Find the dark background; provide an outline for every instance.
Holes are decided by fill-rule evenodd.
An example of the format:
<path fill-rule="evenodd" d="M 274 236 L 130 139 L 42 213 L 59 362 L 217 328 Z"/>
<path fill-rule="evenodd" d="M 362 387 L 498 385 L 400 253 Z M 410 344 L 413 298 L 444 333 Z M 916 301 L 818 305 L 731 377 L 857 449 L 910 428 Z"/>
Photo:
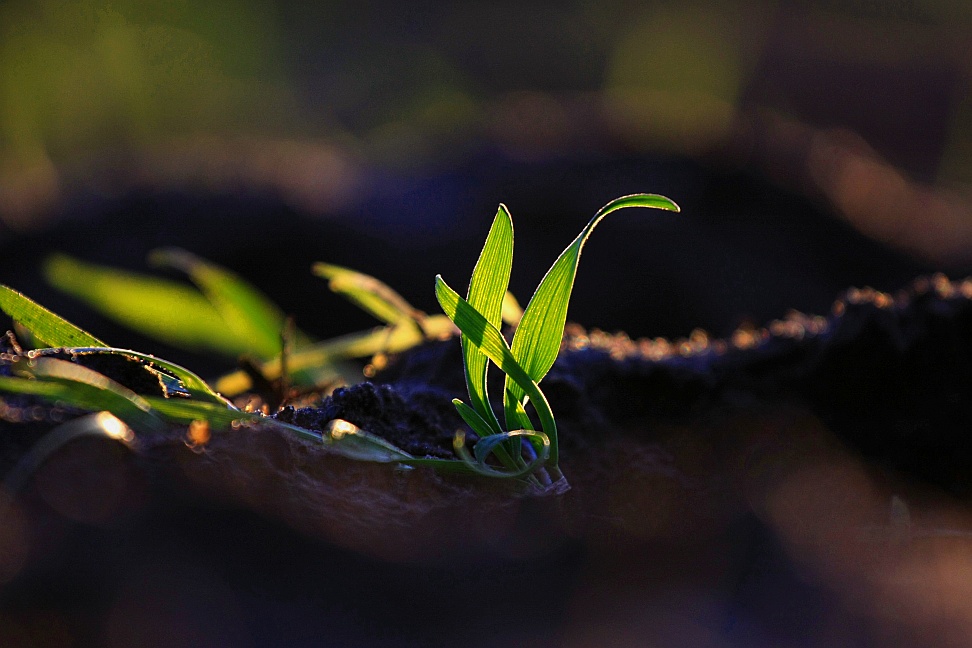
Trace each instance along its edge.
<path fill-rule="evenodd" d="M 277 3 L 243 0 L 198 6 L 187 2 L 7 2 L 0 10 L 0 278 L 108 339 L 187 360 L 176 351 L 125 333 L 45 285 L 37 268 L 54 249 L 85 259 L 143 271 L 148 249 L 177 244 L 230 267 L 265 290 L 313 334 L 327 336 L 367 326 L 369 319 L 329 294 L 307 269 L 316 259 L 348 265 L 384 278 L 419 307 L 433 312 L 432 279 L 437 272 L 462 286 L 498 202 L 511 208 L 518 233 L 512 290 L 525 302 L 548 265 L 599 206 L 619 195 L 643 191 L 666 194 L 682 205 L 683 214 L 620 213 L 599 229 L 587 250 L 570 317 L 586 325 L 627 331 L 633 336 L 685 336 L 698 326 L 722 337 L 740 323 L 762 324 L 791 308 L 820 313 L 849 285 L 895 290 L 916 274 L 938 269 L 961 275 L 969 265 L 972 120 L 969 98 L 970 10 L 961 2 L 463 3 L 447 9 L 436 3 Z"/>

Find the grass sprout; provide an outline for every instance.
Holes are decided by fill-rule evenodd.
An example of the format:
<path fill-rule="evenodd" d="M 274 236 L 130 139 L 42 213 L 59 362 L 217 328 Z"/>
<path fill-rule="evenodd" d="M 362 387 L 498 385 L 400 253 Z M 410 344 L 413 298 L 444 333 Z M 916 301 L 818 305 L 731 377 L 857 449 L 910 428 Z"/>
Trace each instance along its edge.
<path fill-rule="evenodd" d="M 502 305 L 511 272 L 513 248 L 513 229 L 511 215 L 505 206 L 500 205 L 471 278 L 466 300 L 457 294 L 440 276 L 436 276 L 436 296 L 444 313 L 460 328 L 469 404 L 454 400 L 460 415 L 481 439 L 474 448 L 473 457 L 462 451 L 464 439 L 457 434 L 455 445 L 465 460 L 487 476 L 508 476 L 520 473 L 527 462 L 524 453 L 545 457 L 539 466 L 550 475 L 539 474 L 542 481 L 551 476 L 554 484 L 564 483 L 560 468 L 556 421 L 538 384 L 552 366 L 559 352 L 565 326 L 568 306 L 582 250 L 594 228 L 607 215 L 622 208 L 637 207 L 679 211 L 679 207 L 667 197 L 653 194 L 636 194 L 617 198 L 601 208 L 587 225 L 551 266 L 522 314 L 511 344 L 507 343 L 500 331 Z M 487 388 L 487 371 L 489 360 L 506 375 L 503 396 L 505 426 L 501 424 L 490 403 Z M 529 404 L 541 423 L 538 431 L 528 414 Z M 492 468 L 486 460 L 493 453 L 503 469 Z"/>

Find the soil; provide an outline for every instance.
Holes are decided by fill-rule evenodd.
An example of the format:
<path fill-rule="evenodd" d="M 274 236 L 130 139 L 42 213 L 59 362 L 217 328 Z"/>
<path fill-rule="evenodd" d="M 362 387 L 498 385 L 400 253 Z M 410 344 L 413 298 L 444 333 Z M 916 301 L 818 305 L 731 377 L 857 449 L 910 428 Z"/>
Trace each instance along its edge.
<path fill-rule="evenodd" d="M 562 467 L 573 488 L 558 497 L 523 497 L 502 483 L 345 460 L 309 442 L 252 427 L 214 435 L 207 445 L 192 444 L 183 428 L 139 438 L 133 447 L 96 439 L 77 440 L 52 456 L 6 507 L 0 532 L 0 646 L 203 646 L 881 646 L 963 645 L 972 629 L 970 478 L 969 399 L 972 388 L 972 283 L 934 276 L 907 282 L 928 269 L 842 230 L 804 203 L 762 185 L 748 234 L 729 236 L 731 253 L 697 261 L 728 235 L 713 212 L 733 183 L 676 166 L 660 166 L 681 182 L 706 188 L 698 218 L 657 225 L 675 241 L 697 240 L 680 254 L 661 253 L 662 275 L 690 293 L 667 302 L 648 294 L 620 300 L 631 312 L 628 329 L 673 334 L 672 339 L 636 339 L 570 325 L 559 359 L 542 385 L 561 427 Z M 417 454 L 450 456 L 452 431 L 461 425 L 449 400 L 464 391 L 458 341 L 431 342 L 397 357 L 371 381 L 339 390 L 313 407 L 283 408 L 276 417 L 317 429 L 336 416 L 349 420 Z M 8 470 L 38 437 L 74 412 L 4 396 L 4 470 Z M 619 290 L 593 249 L 614 244 L 618 259 L 641 259 L 656 273 L 650 245 L 624 245 L 642 225 L 626 220 L 613 240 L 593 241 L 584 267 L 607 296 Z M 786 240 L 766 268 L 802 246 L 845 246 L 851 262 L 807 271 L 784 263 L 771 275 L 748 246 L 771 248 Z M 75 315 L 26 284 L 16 286 L 107 340 L 160 354 L 206 373 L 206 367 Z M 300 259 L 307 231 L 332 229 L 355 239 L 353 228 L 282 220 L 296 226 L 275 249 Z M 160 389 L 136 363 L 95 366 L 139 391 Z M 361 268 L 432 294 L 421 259 L 406 274 Z M 719 259 L 754 278 L 754 286 L 729 285 Z M 311 301 L 285 292 L 301 322 L 314 321 Z M 390 265 L 391 242 L 371 242 L 369 260 Z M 124 229 L 135 247 L 152 219 Z M 92 239 L 69 229 L 58 239 L 81 247 Z M 546 261 L 571 237 L 537 247 Z M 545 228 L 539 218 L 524 225 L 522 241 Z M 230 238 L 241 246 L 255 234 L 240 227 Z M 578 284 L 581 314 L 595 300 Z M 118 212 L 154 202 L 138 194 Z M 218 248 L 209 257 L 225 263 L 237 253 Z M 273 271 L 258 279 L 276 297 Z M 785 220 L 770 227 L 765 213 L 778 210 Z M 17 250 L 40 249 L 37 241 L 19 240 Z M 198 208 L 188 199 L 174 202 L 187 214 Z M 846 288 L 860 281 L 888 291 Z"/>

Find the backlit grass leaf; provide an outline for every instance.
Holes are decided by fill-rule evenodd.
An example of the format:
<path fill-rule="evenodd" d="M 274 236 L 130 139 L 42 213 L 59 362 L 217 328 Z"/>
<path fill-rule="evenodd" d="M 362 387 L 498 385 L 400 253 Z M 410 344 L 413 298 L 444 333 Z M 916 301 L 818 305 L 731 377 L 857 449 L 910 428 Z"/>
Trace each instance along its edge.
<path fill-rule="evenodd" d="M 192 287 L 177 282 L 82 262 L 64 255 L 53 255 L 46 260 L 44 270 L 47 281 L 57 288 L 83 301 L 105 315 L 133 329 L 174 346 L 195 350 L 204 349 L 235 357 L 251 350 L 249 341 L 241 338 L 228 327 L 221 315 L 205 296 Z M 92 346 L 86 343 L 71 346 Z"/>
<path fill-rule="evenodd" d="M 164 423 L 153 411 L 145 399 L 126 387 L 91 369 L 63 360 L 44 357 L 31 360 L 23 359 L 13 364 L 14 373 L 32 378 L 34 383 L 59 386 L 54 394 L 47 393 L 29 392 L 29 387 L 19 386 L 23 393 L 34 393 L 58 400 L 80 408 L 95 411 L 105 410 L 111 412 L 130 427 L 157 432 L 164 428 Z M 0 388 L 18 388 L 8 382 L 0 384 Z"/>
<path fill-rule="evenodd" d="M 329 289 L 347 299 L 379 320 L 392 325 L 409 320 L 420 320 L 425 316 L 408 303 L 404 298 L 385 283 L 372 276 L 341 266 L 319 262 L 312 265 L 312 272 L 317 276 L 327 280 Z"/>
<path fill-rule="evenodd" d="M 178 269 L 186 273 L 199 288 L 221 316 L 226 325 L 235 337 L 247 342 L 247 352 L 262 358 L 271 358 L 281 352 L 281 334 L 285 318 L 281 310 L 261 292 L 234 273 L 184 250 L 176 248 L 167 248 L 154 251 L 149 258 L 153 263 Z"/>
<path fill-rule="evenodd" d="M 513 356 L 509 346 L 497 328 L 491 324 L 477 311 L 473 308 L 437 275 L 435 291 L 437 299 L 444 312 L 468 338 L 471 343 L 478 348 L 491 360 L 516 384 L 528 395 L 540 420 L 542 430 L 549 437 L 551 445 L 550 459 L 555 467 L 558 460 L 557 427 L 548 403 L 539 388 Z"/>
<path fill-rule="evenodd" d="M 426 317 L 424 324 L 425 334 L 412 325 L 405 323 L 396 326 L 372 328 L 366 331 L 348 334 L 317 343 L 297 350 L 288 358 L 287 365 L 292 377 L 302 371 L 313 369 L 355 358 L 367 358 L 379 353 L 397 353 L 418 345 L 427 338 L 438 339 L 444 338 L 454 331 L 454 326 L 444 314 Z M 244 371 L 235 371 L 220 378 L 215 385 L 219 392 L 232 396 L 236 395 L 251 387 L 250 377 Z M 281 369 L 279 357 L 259 364 L 262 375 L 269 380 L 279 377 Z"/>
<path fill-rule="evenodd" d="M 479 258 L 472 272 L 466 301 L 483 316 L 490 324 L 498 329 L 501 325 L 504 300 L 509 282 L 513 255 L 513 228 L 511 216 L 505 205 L 500 204 Z M 467 389 L 472 407 L 491 428 L 494 433 L 500 433 L 502 429 L 488 401 L 487 380 L 488 360 L 464 333 L 461 337 Z"/>
<path fill-rule="evenodd" d="M 663 196 L 652 194 L 637 194 L 618 198 L 601 208 L 571 244 L 565 249 L 545 275 L 525 310 L 516 331 L 511 347 L 512 354 L 532 379 L 538 384 L 550 369 L 558 354 L 564 331 L 568 306 L 582 250 L 593 229 L 607 215 L 622 208 L 639 207 L 660 209 L 678 212 L 679 208 L 674 202 Z M 513 426 L 519 419 L 515 402 L 522 400 L 524 389 L 508 374 L 506 382 L 506 393 L 505 406 L 508 426 Z"/>
<path fill-rule="evenodd" d="M 401 462 L 415 459 L 414 456 L 398 448 L 382 438 L 368 432 L 349 422 L 342 419 L 334 419 L 327 424 L 321 439 L 325 447 L 346 457 L 357 460 L 362 460 L 383 463 Z"/>
<path fill-rule="evenodd" d="M 191 371 L 179 365 L 149 354 L 123 349 L 107 347 L 73 347 L 64 349 L 69 353 L 81 354 L 92 353 L 105 353 L 124 356 L 136 359 L 143 363 L 163 370 L 173 375 L 180 380 L 193 399 L 215 403 L 225 406 L 233 407 L 200 377 Z"/>
<path fill-rule="evenodd" d="M 459 399 L 453 399 L 453 403 L 461 417 L 478 436 L 485 437 L 496 434 L 495 430 L 481 417 L 477 411 Z"/>
<path fill-rule="evenodd" d="M 17 321 L 31 332 L 37 341 L 51 347 L 89 346 L 107 346 L 97 338 L 38 304 L 24 295 L 0 283 L 0 309 L 14 320 Z"/>

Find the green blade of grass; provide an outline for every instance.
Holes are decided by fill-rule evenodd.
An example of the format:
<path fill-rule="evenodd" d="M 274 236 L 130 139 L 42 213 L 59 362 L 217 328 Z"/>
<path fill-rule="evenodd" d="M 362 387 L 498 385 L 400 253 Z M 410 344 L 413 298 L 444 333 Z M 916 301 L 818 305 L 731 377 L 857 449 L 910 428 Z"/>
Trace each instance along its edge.
<path fill-rule="evenodd" d="M 479 441 L 474 449 L 475 456 L 471 455 L 459 434 L 454 438 L 454 448 L 462 463 L 466 464 L 473 473 L 482 476 L 508 479 L 531 475 L 541 469 L 550 456 L 551 443 L 544 433 L 531 430 L 515 430 L 492 435 L 484 438 Z M 541 449 L 535 458 L 513 469 L 503 470 L 498 469 L 485 462 L 491 452 L 500 452 L 505 445 L 518 442 L 522 438 L 536 440 Z M 531 486 L 538 486 L 540 482 L 530 481 Z"/>
<path fill-rule="evenodd" d="M 281 334 L 284 324 L 285 317 L 278 307 L 259 291 L 234 273 L 183 250 L 175 248 L 155 250 L 150 256 L 150 261 L 155 264 L 174 268 L 185 272 L 200 289 L 218 312 L 234 336 L 247 342 L 249 353 L 265 359 L 279 354 L 281 349 Z"/>
<path fill-rule="evenodd" d="M 453 399 L 453 403 L 461 417 L 479 437 L 487 437 L 496 433 L 489 423 L 488 423 L 471 407 L 459 399 Z"/>
<path fill-rule="evenodd" d="M 450 320 L 443 315 L 426 317 L 424 325 L 425 331 L 424 335 L 414 326 L 407 324 L 391 327 L 378 327 L 366 331 L 349 334 L 321 342 L 297 351 L 288 358 L 288 370 L 292 373 L 322 367 L 349 359 L 371 357 L 378 353 L 397 353 L 413 347 L 422 342 L 428 337 L 435 339 L 447 337 L 455 329 Z M 235 371 L 220 378 L 216 383 L 216 390 L 233 397 L 251 387 L 250 377 L 244 371 Z M 262 375 L 269 380 L 279 377 L 281 368 L 279 359 L 274 359 L 259 365 Z"/>
<path fill-rule="evenodd" d="M 557 427 L 548 403 L 536 383 L 519 364 L 512 354 L 509 346 L 497 328 L 493 326 L 450 287 L 445 282 L 441 277 L 437 275 L 435 290 L 437 299 L 444 312 L 469 339 L 471 343 L 478 348 L 518 385 L 529 397 L 540 420 L 542 431 L 548 435 L 551 445 L 550 460 L 556 467 L 558 460 Z"/>
<path fill-rule="evenodd" d="M 53 347 L 92 346 L 107 346 L 103 342 L 40 305 L 24 295 L 0 283 L 0 310 L 27 328 L 40 343 Z"/>
<path fill-rule="evenodd" d="M 70 353 L 84 354 L 89 353 L 105 353 L 121 355 L 136 359 L 151 366 L 157 367 L 173 375 L 180 380 L 193 399 L 209 402 L 232 407 L 225 399 L 196 374 L 181 366 L 149 354 L 123 349 L 108 347 L 75 347 L 64 349 Z"/>
<path fill-rule="evenodd" d="M 407 320 L 420 321 L 425 315 L 413 307 L 400 295 L 385 283 L 372 276 L 341 266 L 319 262 L 312 265 L 312 272 L 317 276 L 327 280 L 329 289 L 350 301 L 379 320 L 391 325 L 395 325 Z"/>
<path fill-rule="evenodd" d="M 562 253 L 547 272 L 524 311 L 511 346 L 512 354 L 535 382 L 539 383 L 553 364 L 558 354 L 564 331 L 568 306 L 582 250 L 593 229 L 607 215 L 622 208 L 640 207 L 679 211 L 679 207 L 667 197 L 651 194 L 636 194 L 615 199 L 600 209 L 578 236 Z M 507 375 L 505 407 L 508 427 L 512 427 L 518 419 L 515 402 L 522 400 L 524 393 L 523 387 Z"/>
<path fill-rule="evenodd" d="M 269 418 L 255 412 L 246 412 L 221 406 L 214 403 L 190 401 L 181 399 L 168 399 L 146 395 L 145 400 L 160 414 L 172 421 L 185 424 L 198 420 L 204 420 L 216 429 L 227 430 L 240 423 L 259 425 L 291 433 L 310 441 L 318 443 L 321 441 L 321 433 L 317 432 Z"/>
<path fill-rule="evenodd" d="M 323 444 L 328 448 L 352 459 L 386 463 L 400 462 L 415 459 L 414 456 L 398 448 L 380 437 L 374 435 L 343 419 L 334 419 L 328 423 L 322 436 Z"/>
<path fill-rule="evenodd" d="M 210 350 L 224 355 L 235 356 L 250 351 L 250 343 L 230 330 L 220 314 L 206 297 L 193 288 L 177 282 L 82 262 L 64 255 L 53 255 L 46 260 L 44 271 L 47 281 L 57 288 L 83 301 L 105 315 L 133 329 L 174 346 L 195 350 Z M 90 344 L 75 344 L 74 346 L 93 346 Z"/>
<path fill-rule="evenodd" d="M 60 386 L 53 397 L 76 407 L 94 411 L 108 410 L 132 428 L 157 432 L 163 429 L 164 424 L 144 398 L 100 373 L 82 366 L 63 360 L 48 358 L 39 358 L 30 361 L 24 360 L 14 363 L 13 369 L 17 374 L 30 376 L 34 383 Z M 13 387 L 8 382 L 1 386 L 7 389 Z M 25 392 L 40 395 L 46 395 L 39 392 Z"/>
<path fill-rule="evenodd" d="M 513 227 L 510 213 L 504 205 L 500 204 L 479 258 L 472 272 L 466 301 L 483 316 L 492 326 L 499 328 L 512 265 L 513 251 Z M 496 434 L 501 432 L 502 428 L 488 400 L 487 379 L 488 360 L 470 340 L 465 333 L 461 337 L 467 389 L 471 406 Z"/>

